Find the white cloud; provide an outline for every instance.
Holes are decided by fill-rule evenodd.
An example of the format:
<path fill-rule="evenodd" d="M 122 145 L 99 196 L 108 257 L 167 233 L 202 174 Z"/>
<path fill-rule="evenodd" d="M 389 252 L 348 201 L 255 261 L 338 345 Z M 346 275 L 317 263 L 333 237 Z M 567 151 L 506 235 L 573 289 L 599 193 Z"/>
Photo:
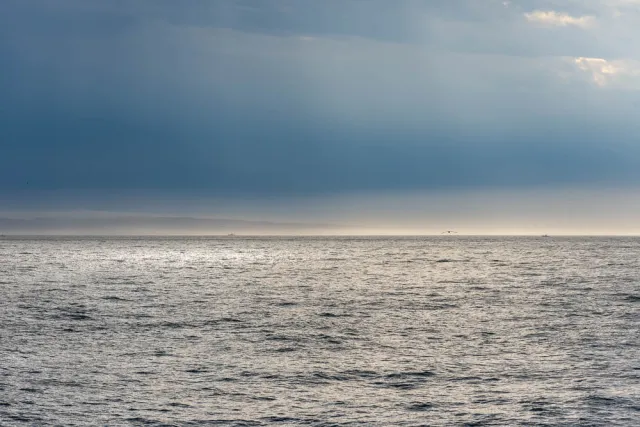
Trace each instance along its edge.
<path fill-rule="evenodd" d="M 567 14 L 554 11 L 545 11 L 537 10 L 529 13 L 525 13 L 525 18 L 530 22 L 554 26 L 576 26 L 582 28 L 587 28 L 592 27 L 595 23 L 595 16 L 585 16 L 575 17 Z"/>
<path fill-rule="evenodd" d="M 572 59 L 573 63 L 582 71 L 591 75 L 592 82 L 601 87 L 615 84 L 627 83 L 631 80 L 637 80 L 640 76 L 640 65 L 637 61 L 625 60 L 607 60 L 600 58 L 577 57 Z"/>

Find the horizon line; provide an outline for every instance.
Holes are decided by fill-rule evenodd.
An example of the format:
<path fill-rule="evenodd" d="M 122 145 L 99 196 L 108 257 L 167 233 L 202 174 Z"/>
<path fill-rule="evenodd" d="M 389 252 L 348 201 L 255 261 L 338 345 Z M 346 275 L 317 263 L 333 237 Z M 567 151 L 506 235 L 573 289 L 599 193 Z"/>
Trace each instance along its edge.
<path fill-rule="evenodd" d="M 338 237 L 384 237 L 388 238 L 399 237 L 440 237 L 444 238 L 471 237 L 536 237 L 543 238 L 566 237 L 640 237 L 640 233 L 626 234 L 530 234 L 492 234 L 480 233 L 476 234 L 472 233 L 466 234 L 462 233 L 452 234 L 432 234 L 428 233 L 420 234 L 372 234 L 368 233 L 364 234 L 239 234 L 235 233 L 221 234 L 109 234 L 58 234 L 54 233 L 44 234 L 26 234 L 0 233 L 0 238 L 14 238 L 27 237 L 31 238 L 46 237 L 93 237 L 98 238 L 121 237 L 127 238 L 150 237 L 160 238 L 167 237 L 196 237 L 225 238 L 229 239 L 238 238 L 284 237 L 323 237 L 327 238 Z"/>

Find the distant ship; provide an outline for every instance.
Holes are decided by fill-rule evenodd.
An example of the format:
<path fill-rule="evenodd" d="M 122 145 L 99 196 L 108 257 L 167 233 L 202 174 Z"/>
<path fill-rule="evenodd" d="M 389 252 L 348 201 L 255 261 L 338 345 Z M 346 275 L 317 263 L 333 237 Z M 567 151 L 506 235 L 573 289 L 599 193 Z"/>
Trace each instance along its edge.
<path fill-rule="evenodd" d="M 540 237 L 551 237 L 547 234 L 544 234 Z"/>

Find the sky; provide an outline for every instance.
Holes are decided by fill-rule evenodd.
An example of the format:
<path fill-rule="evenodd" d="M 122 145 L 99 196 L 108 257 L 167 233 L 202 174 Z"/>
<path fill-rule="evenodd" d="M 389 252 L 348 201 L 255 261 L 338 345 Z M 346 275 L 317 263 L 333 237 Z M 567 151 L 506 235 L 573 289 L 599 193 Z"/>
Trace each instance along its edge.
<path fill-rule="evenodd" d="M 640 200 L 640 0 L 421 1 L 417 0 L 192 0 L 183 3 L 170 0 L 2 0 L 0 12 L 0 218 L 155 216 L 329 224 L 325 232 L 437 234 L 449 228 L 472 234 L 639 234 Z M 212 230 L 206 227 L 190 230 L 203 234 Z"/>

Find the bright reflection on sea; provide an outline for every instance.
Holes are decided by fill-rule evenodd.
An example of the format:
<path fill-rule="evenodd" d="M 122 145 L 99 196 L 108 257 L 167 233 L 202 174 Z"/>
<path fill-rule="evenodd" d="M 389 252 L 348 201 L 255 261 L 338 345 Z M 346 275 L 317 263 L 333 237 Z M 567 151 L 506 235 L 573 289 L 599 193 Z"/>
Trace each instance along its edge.
<path fill-rule="evenodd" d="M 640 240 L 631 238 L 233 238 L 98 238 L 0 239 L 0 325 L 0 424 L 13 425 L 210 425 L 214 423 L 233 425 L 303 424 L 318 425 L 455 425 L 465 424 L 636 425 L 640 403 L 640 376 L 638 326 Z"/>

